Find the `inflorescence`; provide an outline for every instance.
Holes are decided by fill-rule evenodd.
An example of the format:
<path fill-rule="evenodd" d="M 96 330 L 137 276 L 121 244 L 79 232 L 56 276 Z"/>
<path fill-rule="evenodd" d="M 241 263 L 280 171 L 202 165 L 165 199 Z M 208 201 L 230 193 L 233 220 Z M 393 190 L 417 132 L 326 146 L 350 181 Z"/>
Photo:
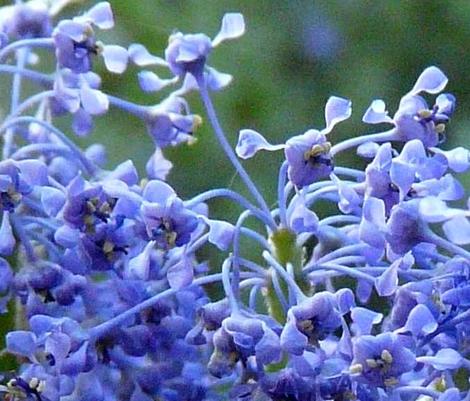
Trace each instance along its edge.
<path fill-rule="evenodd" d="M 6 352 L 16 356 L 19 366 L 15 374 L 5 373 L 0 391 L 4 400 L 63 401 L 240 400 L 267 401 L 361 400 L 446 401 L 470 400 L 470 340 L 470 202 L 461 207 L 466 192 L 455 176 L 470 168 L 470 152 L 463 147 L 443 151 L 444 134 L 455 107 L 455 96 L 443 92 L 448 78 L 435 65 L 425 69 L 390 117 L 382 100 L 374 100 L 362 118 L 366 124 L 390 124 L 387 131 L 335 141 L 332 129 L 353 114 L 350 100 L 331 96 L 325 105 L 325 126 L 287 139 L 284 144 L 271 144 L 256 130 L 241 129 L 236 149 L 232 149 L 218 120 L 210 94 L 227 86 L 233 77 L 208 66 L 209 55 L 221 42 L 241 36 L 245 29 L 243 15 L 231 12 L 223 17 L 220 31 L 212 39 L 204 34 L 173 33 L 162 58 L 151 54 L 142 44 L 132 44 L 127 48 L 99 41 L 99 31 L 113 28 L 114 20 L 110 4 L 102 1 L 78 17 L 53 22 L 69 1 L 33 1 L 0 8 L 0 72 L 11 77 L 10 111 L 0 125 L 3 147 L 0 169 L 0 284 L 2 313 L 14 309 L 17 326 L 6 335 Z M 212 188 L 186 201 L 165 180 L 172 165 L 161 152 L 167 147 L 193 142 L 202 118 L 191 113 L 185 94 L 198 91 L 219 145 L 246 186 L 251 200 L 227 188 Z M 99 144 L 83 150 L 73 142 L 73 135 L 56 127 L 56 117 L 70 115 L 72 133 L 81 137 L 93 131 L 93 118 L 104 114 L 113 106 L 140 119 L 156 145 L 146 167 L 147 177 L 140 178 L 130 159 L 110 171 L 105 169 L 105 149 Z M 114 74 L 123 73 L 130 62 L 144 69 L 137 75 L 142 90 L 153 93 L 174 86 L 175 91 L 155 105 L 141 105 L 106 93 L 93 67 L 98 61 Z M 279 169 L 276 208 L 272 209 L 240 161 L 252 157 L 260 150 L 284 151 L 285 159 Z M 212 219 L 208 206 L 214 198 L 226 198 L 244 208 L 235 222 Z M 210 272 L 198 252 L 205 246 L 216 246 L 225 257 L 218 272 Z M 354 150 L 366 166 L 363 170 L 337 165 L 336 155 Z M 37 63 L 39 50 L 55 59 L 54 71 L 42 71 Z M 315 211 L 319 201 L 331 202 L 337 211 L 321 219 Z M 252 261 L 239 241 L 248 237 L 260 258 Z M 207 284 L 221 283 L 224 296 L 219 300 L 207 293 Z M 23 80 L 33 83 L 38 90 L 27 98 L 21 90 Z M 261 222 L 259 231 L 247 226 L 248 219 Z M 153 69 L 171 73 L 171 78 L 160 78 Z M 437 95 L 431 107 L 423 96 Z"/>

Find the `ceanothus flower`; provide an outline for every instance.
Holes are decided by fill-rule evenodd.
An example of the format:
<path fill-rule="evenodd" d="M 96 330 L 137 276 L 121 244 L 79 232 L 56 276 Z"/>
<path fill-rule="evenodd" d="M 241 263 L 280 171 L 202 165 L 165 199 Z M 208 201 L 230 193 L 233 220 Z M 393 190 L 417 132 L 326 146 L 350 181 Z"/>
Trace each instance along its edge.
<path fill-rule="evenodd" d="M 109 101 L 106 95 L 98 89 L 101 84 L 101 80 L 99 76 L 91 71 L 80 74 L 73 73 L 70 69 L 64 68 L 58 74 L 54 82 L 54 90 L 55 94 L 52 107 L 55 115 L 59 115 L 69 111 L 73 116 L 72 127 L 75 133 L 79 136 L 84 136 L 90 133 L 93 128 L 93 123 L 92 116 L 101 115 L 107 112 L 109 107 Z"/>
<path fill-rule="evenodd" d="M 195 139 L 193 134 L 201 124 L 202 120 L 200 116 L 196 114 L 191 114 L 186 100 L 181 97 L 172 94 L 157 105 L 145 108 L 144 119 L 148 132 L 158 147 L 163 148 L 169 146 L 175 146 L 181 143 L 187 142 L 192 143 Z"/>
<path fill-rule="evenodd" d="M 143 202 L 141 208 L 141 212 L 146 228 L 148 237 L 157 242 L 158 246 L 164 249 L 168 249 L 175 246 L 179 247 L 189 242 L 192 232 L 197 228 L 198 222 L 198 217 L 194 212 L 186 208 L 180 198 L 178 198 L 174 190 L 167 184 L 161 181 L 152 180 L 148 182 L 143 191 Z"/>
<path fill-rule="evenodd" d="M 287 321 L 282 331 L 280 339 L 284 350 L 295 355 L 301 355 L 309 344 L 314 346 L 317 345 L 319 340 L 323 340 L 342 325 L 342 315 L 348 312 L 353 303 L 353 295 L 349 288 L 335 294 L 325 291 L 317 293 L 311 297 L 290 308 L 287 315 Z"/>
<path fill-rule="evenodd" d="M 49 36 L 52 30 L 52 25 L 51 16 L 46 4 L 42 2 L 31 2 L 21 3 L 1 8 L 0 25 L 0 31 L 5 34 L 11 39 L 43 38 Z"/>
<path fill-rule="evenodd" d="M 354 357 L 350 369 L 351 373 L 356 374 L 358 380 L 364 380 L 374 386 L 389 388 L 398 384 L 402 374 L 410 371 L 416 366 L 416 358 L 412 351 L 407 348 L 405 340 L 399 335 L 387 332 L 375 336 L 371 335 L 364 335 L 353 339 L 353 353 Z"/>
<path fill-rule="evenodd" d="M 169 40 L 169 44 L 165 52 L 165 58 L 171 71 L 177 76 L 184 77 L 187 72 L 191 73 L 196 78 L 201 75 L 205 66 L 206 60 L 213 48 L 217 46 L 225 40 L 239 38 L 244 32 L 245 28 L 243 16 L 238 13 L 229 13 L 224 15 L 221 28 L 219 32 L 213 40 L 204 34 L 184 34 L 177 32 L 170 36 Z"/>
<path fill-rule="evenodd" d="M 57 62 L 60 68 L 67 68 L 76 73 L 84 73 L 89 72 L 92 68 L 92 59 L 94 55 L 102 54 L 106 66 L 109 71 L 117 73 L 121 73 L 127 68 L 128 54 L 125 48 L 115 45 L 104 45 L 96 40 L 93 28 L 94 25 L 100 29 L 111 29 L 114 25 L 114 19 L 111 8 L 110 3 L 106 2 L 101 2 L 94 6 L 84 14 L 71 20 L 62 20 L 54 30 L 52 36 L 55 42 Z"/>
<path fill-rule="evenodd" d="M 313 129 L 308 130 L 303 134 L 288 139 L 284 145 L 271 145 L 262 135 L 255 131 L 251 130 L 241 130 L 236 148 L 236 152 L 239 157 L 243 159 L 251 158 L 257 151 L 262 150 L 274 151 L 280 149 L 284 149 L 285 154 L 288 165 L 288 175 L 289 179 L 296 187 L 301 188 L 328 176 L 333 170 L 333 162 L 330 154 L 331 144 L 327 139 L 326 135 L 331 131 L 336 124 L 349 118 L 352 112 L 350 100 L 334 96 L 329 98 L 325 106 L 325 113 L 326 127 L 321 131 Z"/>
<path fill-rule="evenodd" d="M 400 102 L 399 107 L 393 118 L 389 117 L 385 107 L 383 100 L 374 100 L 363 116 L 363 121 L 370 124 L 386 123 L 395 124 L 395 139 L 404 142 L 416 139 L 420 140 L 426 148 L 435 146 L 442 141 L 440 137 L 445 130 L 445 125 L 449 120 L 454 111 L 455 105 L 455 97 L 450 94 L 441 94 L 436 99 L 435 105 L 430 109 L 427 103 L 423 97 L 418 95 L 422 92 L 436 94 L 442 91 L 448 82 L 447 78 L 441 70 L 433 65 L 425 69 L 418 78 L 412 90 L 403 97 Z"/>

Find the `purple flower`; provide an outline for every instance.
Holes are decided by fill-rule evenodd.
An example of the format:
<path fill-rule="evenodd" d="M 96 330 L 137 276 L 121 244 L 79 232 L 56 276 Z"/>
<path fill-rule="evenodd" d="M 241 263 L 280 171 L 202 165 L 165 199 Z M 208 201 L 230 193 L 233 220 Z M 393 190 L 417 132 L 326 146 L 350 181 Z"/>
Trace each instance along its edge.
<path fill-rule="evenodd" d="M 301 355 L 308 344 L 317 345 L 319 340 L 323 340 L 327 335 L 332 333 L 342 325 L 342 314 L 348 311 L 341 311 L 337 296 L 335 294 L 324 291 L 316 294 L 297 305 L 292 307 L 288 312 L 287 322 L 283 329 L 281 336 L 281 346 L 287 351 L 295 355 Z"/>
<path fill-rule="evenodd" d="M 184 76 L 187 72 L 191 73 L 194 77 L 198 77 L 202 75 L 206 60 L 213 48 L 225 40 L 237 38 L 243 34 L 245 29 L 243 16 L 238 13 L 230 13 L 224 15 L 220 31 L 212 41 L 209 37 L 204 34 L 184 34 L 177 32 L 170 36 L 169 44 L 165 52 L 165 57 L 171 71 L 177 76 Z"/>
<path fill-rule="evenodd" d="M 420 218 L 418 209 L 419 201 L 417 200 L 411 200 L 398 204 L 392 208 L 390 217 L 387 223 L 387 227 L 386 238 L 391 249 L 395 253 L 399 255 L 403 255 L 421 242 L 425 240 L 424 231 L 424 223 Z"/>
<path fill-rule="evenodd" d="M 48 37 L 52 30 L 51 16 L 45 3 L 33 2 L 31 3 L 19 3 L 13 6 L 2 8 L 3 19 L 0 22 L 0 30 L 6 34 L 11 38 L 16 39 L 37 38 Z"/>
<path fill-rule="evenodd" d="M 365 380 L 373 385 L 387 388 L 392 387 L 399 383 L 400 376 L 404 373 L 408 372 L 414 368 L 416 364 L 415 356 L 405 345 L 404 341 L 400 336 L 387 332 L 375 336 L 369 335 L 365 335 L 358 337 L 353 340 L 353 350 L 354 358 L 351 365 L 351 371 L 358 374 L 359 380 Z"/>
<path fill-rule="evenodd" d="M 90 133 L 93 128 L 93 123 L 92 116 L 105 114 L 109 107 L 109 101 L 106 95 L 99 90 L 101 83 L 100 77 L 92 72 L 88 72 L 83 74 L 76 74 L 68 69 L 62 69 L 58 75 L 54 83 L 54 88 L 55 94 L 53 108 L 55 114 L 59 115 L 65 112 L 69 112 L 73 114 L 72 128 L 78 136 L 84 136 Z"/>
<path fill-rule="evenodd" d="M 449 94 L 441 94 L 437 98 L 434 106 L 430 109 L 424 98 L 417 94 L 424 92 L 435 94 L 441 92 L 447 84 L 447 78 L 439 68 L 432 66 L 424 70 L 417 80 L 412 90 L 401 99 L 399 107 L 392 120 L 388 115 L 388 113 L 385 109 L 385 103 L 381 100 L 374 100 L 371 105 L 365 113 L 363 117 L 364 122 L 373 124 L 382 123 L 390 123 L 395 125 L 396 139 L 405 142 L 415 139 L 419 139 L 427 147 L 436 146 L 441 140 L 441 136 L 445 129 L 445 125 L 453 113 L 455 106 L 455 99 L 453 95 Z"/>
<path fill-rule="evenodd" d="M 291 182 L 299 188 L 301 188 L 328 176 L 333 170 L 333 162 L 329 152 L 331 148 L 331 143 L 327 141 L 326 135 L 330 132 L 336 124 L 349 118 L 352 112 L 350 101 L 339 97 L 332 96 L 328 100 L 325 106 L 325 115 L 326 127 L 320 131 L 313 129 L 308 130 L 304 134 L 293 137 L 286 141 L 285 145 L 272 145 L 260 134 L 252 130 L 244 130 L 240 131 L 239 140 L 236 149 L 238 156 L 245 159 L 252 157 L 258 150 L 267 150 L 272 151 L 284 148 L 285 156 L 288 163 L 288 176 Z"/>
<path fill-rule="evenodd" d="M 196 214 L 192 211 L 184 207 L 182 200 L 178 198 L 174 190 L 167 184 L 161 181 L 149 181 L 143 190 L 143 196 L 144 200 L 141 207 L 141 211 L 147 232 L 149 238 L 156 241 L 158 245 L 164 249 L 170 248 L 174 246 L 181 246 L 189 242 L 192 233 L 196 228 L 198 224 L 198 219 Z"/>
<path fill-rule="evenodd" d="M 395 186 L 393 186 L 390 176 L 390 171 L 392 164 L 392 154 L 393 150 L 389 142 L 380 146 L 372 162 L 367 166 L 365 171 L 366 175 L 366 194 L 372 197 L 380 199 L 385 203 L 387 215 L 394 204 L 395 205 L 398 201 L 399 195 Z"/>
<path fill-rule="evenodd" d="M 194 114 L 190 114 L 187 102 L 181 97 L 171 95 L 156 106 L 147 107 L 144 119 L 149 133 L 154 140 L 157 146 L 163 148 L 169 146 L 175 146 L 184 142 L 191 142 L 195 141 L 193 134 L 203 121 L 200 116 Z"/>
<path fill-rule="evenodd" d="M 106 46 L 96 40 L 93 28 L 95 26 L 101 29 L 108 29 L 112 28 L 114 24 L 114 20 L 111 8 L 109 2 L 100 2 L 83 15 L 72 20 L 62 20 L 54 30 L 52 36 L 55 41 L 57 62 L 60 68 L 67 68 L 76 73 L 84 73 L 89 72 L 92 68 L 92 56 L 100 54 L 103 56 L 107 69 L 112 72 L 118 73 L 122 73 L 127 66 L 128 54 L 126 49 L 119 46 L 113 45 Z"/>

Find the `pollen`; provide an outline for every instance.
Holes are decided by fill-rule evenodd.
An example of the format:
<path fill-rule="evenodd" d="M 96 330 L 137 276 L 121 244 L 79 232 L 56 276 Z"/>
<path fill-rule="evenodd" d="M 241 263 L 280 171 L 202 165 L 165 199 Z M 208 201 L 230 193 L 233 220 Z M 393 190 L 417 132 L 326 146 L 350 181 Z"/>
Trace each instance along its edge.
<path fill-rule="evenodd" d="M 331 143 L 329 142 L 324 142 L 326 143 L 312 145 L 312 148 L 304 153 L 304 159 L 307 160 L 313 159 L 321 155 L 326 154 L 330 151 L 331 147 Z"/>
<path fill-rule="evenodd" d="M 381 354 L 381 359 L 388 364 L 392 364 L 393 360 L 393 356 L 392 355 L 388 350 L 384 349 Z"/>

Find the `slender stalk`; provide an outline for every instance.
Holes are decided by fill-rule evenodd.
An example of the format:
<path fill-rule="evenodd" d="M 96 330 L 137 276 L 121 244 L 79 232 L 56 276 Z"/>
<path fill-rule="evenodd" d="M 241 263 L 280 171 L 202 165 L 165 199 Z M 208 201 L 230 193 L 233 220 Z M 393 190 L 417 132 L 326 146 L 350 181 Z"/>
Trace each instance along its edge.
<path fill-rule="evenodd" d="M 229 143 L 219 122 L 203 76 L 197 78 L 200 91 L 200 95 L 208 116 L 210 122 L 214 130 L 216 137 L 224 152 L 231 162 L 237 172 L 263 211 L 270 217 L 270 211 L 268 206 L 262 195 L 260 193 L 248 174 L 241 164 Z"/>
<path fill-rule="evenodd" d="M 330 151 L 330 155 L 333 157 L 337 154 L 350 148 L 359 146 L 363 143 L 370 141 L 375 142 L 384 142 L 391 141 L 396 139 L 396 132 L 395 128 L 385 132 L 361 136 L 352 138 L 341 142 L 333 146 Z"/>
<path fill-rule="evenodd" d="M 223 188 L 218 189 L 212 189 L 197 195 L 197 196 L 185 202 L 186 207 L 190 208 L 200 203 L 202 203 L 214 198 L 223 197 L 234 201 L 239 204 L 245 209 L 250 211 L 252 215 L 258 218 L 265 224 L 269 226 L 273 230 L 277 229 L 273 219 L 264 212 L 252 204 L 241 195 L 233 191 Z"/>
<path fill-rule="evenodd" d="M 284 161 L 279 170 L 278 183 L 278 192 L 279 214 L 282 226 L 287 227 L 287 207 L 286 203 L 287 195 L 285 190 L 287 174 L 288 165 L 287 161 Z"/>
<path fill-rule="evenodd" d="M 174 294 L 179 291 L 178 289 L 170 288 L 158 294 L 157 294 L 138 304 L 118 315 L 94 327 L 89 330 L 89 335 L 91 342 L 96 341 L 112 329 L 120 325 L 137 314 L 144 310 L 152 307 L 161 300 Z M 198 286 L 220 281 L 222 278 L 222 273 L 211 275 L 199 278 L 194 280 L 191 286 Z"/>
<path fill-rule="evenodd" d="M 20 101 L 21 95 L 21 91 L 22 75 L 15 73 L 13 77 L 11 96 L 10 114 L 14 114 L 18 106 Z M 6 159 L 10 156 L 13 145 L 14 134 L 15 128 L 11 127 L 5 134 L 4 138 L 3 155 L 3 159 Z M 17 51 L 17 63 L 16 67 L 20 69 L 24 67 L 29 52 L 27 48 L 25 49 L 21 49 Z"/>
<path fill-rule="evenodd" d="M 19 117 L 7 121 L 0 129 L 0 135 L 5 130 L 12 126 L 19 124 L 29 124 L 34 123 L 39 125 L 43 127 L 51 132 L 55 135 L 69 148 L 71 152 L 80 162 L 88 174 L 92 175 L 96 172 L 96 167 L 91 163 L 73 141 L 72 141 L 61 131 L 55 127 L 48 123 L 44 121 L 34 117 Z"/>
<path fill-rule="evenodd" d="M 27 39 L 19 40 L 10 44 L 3 48 L 0 52 L 0 62 L 2 62 L 9 54 L 15 50 L 26 47 L 39 48 L 54 48 L 54 40 L 50 38 L 36 38 L 34 39 Z"/>
<path fill-rule="evenodd" d="M 23 68 L 20 68 L 16 66 L 2 64 L 0 67 L 0 73 L 5 73 L 18 74 L 25 78 L 27 78 L 40 84 L 46 87 L 50 87 L 54 80 L 52 76 L 35 71 Z"/>

